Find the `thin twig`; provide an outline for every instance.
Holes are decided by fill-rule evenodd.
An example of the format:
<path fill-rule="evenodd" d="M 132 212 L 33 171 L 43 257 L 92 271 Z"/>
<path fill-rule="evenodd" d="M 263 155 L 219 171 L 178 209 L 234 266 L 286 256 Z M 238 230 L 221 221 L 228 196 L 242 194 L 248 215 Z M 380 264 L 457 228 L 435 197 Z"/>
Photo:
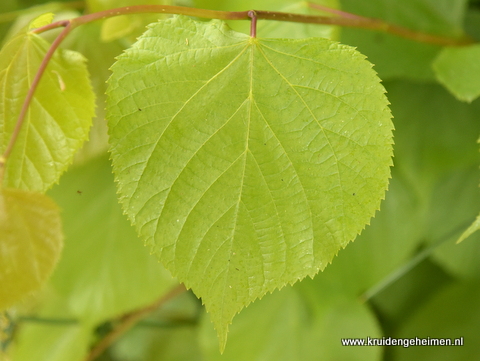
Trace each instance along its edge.
<path fill-rule="evenodd" d="M 183 284 L 180 284 L 158 300 L 146 307 L 132 313 L 123 318 L 120 324 L 100 341 L 90 352 L 84 360 L 85 361 L 93 361 L 99 356 L 122 335 L 142 319 L 176 296 L 186 291 L 186 289 Z"/>

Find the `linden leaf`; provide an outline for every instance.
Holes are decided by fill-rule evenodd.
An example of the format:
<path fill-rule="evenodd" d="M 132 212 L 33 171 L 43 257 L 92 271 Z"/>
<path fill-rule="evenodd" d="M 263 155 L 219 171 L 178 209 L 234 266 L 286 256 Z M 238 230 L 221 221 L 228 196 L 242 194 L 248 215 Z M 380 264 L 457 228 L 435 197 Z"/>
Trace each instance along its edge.
<path fill-rule="evenodd" d="M 54 15 L 53 13 L 46 13 L 44 14 L 39 16 L 32 21 L 31 22 L 29 26 L 29 29 L 33 29 L 41 27 L 49 24 L 53 21 Z"/>
<path fill-rule="evenodd" d="M 346 246 L 365 226 L 378 208 L 387 187 L 392 154 L 392 122 L 387 99 L 371 64 L 353 48 L 322 38 L 294 39 L 259 39 L 235 32 L 219 21 L 204 23 L 179 16 L 153 24 L 134 46 L 119 57 L 109 81 L 107 109 L 113 165 L 121 201 L 125 211 L 141 236 L 172 274 L 201 297 L 214 323 L 223 347 L 232 317 L 252 301 L 272 291 L 323 270 L 342 247 Z"/>
<path fill-rule="evenodd" d="M 44 192 L 60 179 L 61 175 L 71 162 L 76 151 L 80 148 L 87 137 L 94 111 L 94 96 L 83 56 L 75 51 L 57 50 L 46 69 L 27 112 L 26 117 L 13 149 L 9 156 L 5 171 L 4 186 Z M 15 128 L 24 100 L 49 46 L 48 42 L 35 34 L 22 32 L 7 43 L 0 52 L 0 151 L 4 152 L 9 143 Z"/>

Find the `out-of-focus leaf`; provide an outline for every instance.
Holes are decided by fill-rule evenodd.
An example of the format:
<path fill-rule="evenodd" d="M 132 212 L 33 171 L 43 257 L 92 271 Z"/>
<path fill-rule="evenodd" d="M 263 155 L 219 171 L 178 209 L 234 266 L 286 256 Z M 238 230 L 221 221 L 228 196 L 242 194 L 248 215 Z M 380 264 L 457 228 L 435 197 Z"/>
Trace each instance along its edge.
<path fill-rule="evenodd" d="M 59 211 L 55 203 L 45 195 L 21 190 L 3 189 L 0 194 L 0 310 L 3 310 L 19 301 L 25 296 L 33 291 L 38 290 L 46 281 L 52 272 L 59 258 L 63 242 L 63 236 Z"/>
<path fill-rule="evenodd" d="M 396 123 L 395 168 L 409 184 L 411 191 L 418 196 L 420 211 L 419 216 L 412 216 L 417 223 L 420 216 L 419 228 L 423 242 L 430 243 L 440 241 L 444 242 L 433 254 L 435 258 L 452 273 L 467 278 L 480 276 L 480 263 L 477 258 L 480 251 L 480 242 L 476 241 L 478 233 L 471 235 L 476 238 L 459 246 L 454 244 L 460 234 L 478 214 L 480 209 L 478 181 L 480 174 L 478 167 L 478 148 L 477 139 L 480 132 L 480 123 L 477 118 L 480 113 L 480 101 L 475 101 L 469 105 L 458 101 L 438 85 L 421 85 L 402 82 L 394 82 L 386 85 Z"/>
<path fill-rule="evenodd" d="M 84 322 L 97 323 L 151 303 L 172 287 L 176 283 L 164 268 L 142 243 L 122 212 L 117 200 L 111 167 L 105 156 L 91 161 L 65 174 L 60 185 L 56 186 L 50 193 L 63 209 L 62 213 L 66 238 L 63 256 L 52 278 L 53 285 L 64 296 L 72 314 Z"/>
<path fill-rule="evenodd" d="M 83 360 L 87 354 L 92 335 L 92 327 L 79 324 L 47 324 L 40 322 L 36 323 L 23 324 L 18 334 L 16 344 L 13 350 L 12 359 L 16 361 L 79 361 Z"/>
<path fill-rule="evenodd" d="M 130 16 L 124 15 L 123 16 L 119 16 L 106 19 L 102 26 L 101 36 L 101 40 L 105 42 L 109 42 L 120 38 L 129 35 L 133 31 L 134 27 Z"/>
<path fill-rule="evenodd" d="M 68 309 L 64 298 L 54 292 L 47 286 L 45 291 L 39 299 L 43 299 L 36 308 L 36 312 L 29 311 L 27 314 L 20 316 L 24 312 L 18 311 L 17 318 L 17 326 L 15 334 L 15 341 L 11 346 L 9 351 L 12 361 L 77 361 L 84 360 L 89 348 L 89 345 L 93 338 L 94 325 L 84 323 L 73 316 Z"/>
<path fill-rule="evenodd" d="M 480 96 L 480 45 L 475 44 L 470 46 L 462 47 L 450 47 L 443 49 L 433 63 L 433 68 L 437 78 L 454 96 L 463 101 L 471 102 Z"/>

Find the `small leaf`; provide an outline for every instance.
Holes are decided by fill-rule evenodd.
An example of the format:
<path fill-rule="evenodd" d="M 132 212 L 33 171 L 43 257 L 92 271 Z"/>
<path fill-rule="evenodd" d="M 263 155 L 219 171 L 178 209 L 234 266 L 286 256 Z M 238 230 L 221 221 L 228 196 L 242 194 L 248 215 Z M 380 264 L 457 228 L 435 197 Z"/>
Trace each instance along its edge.
<path fill-rule="evenodd" d="M 480 45 L 476 44 L 471 46 L 448 48 L 444 48 L 434 62 L 433 67 L 437 78 L 454 96 L 463 101 L 471 102 L 480 96 Z"/>
<path fill-rule="evenodd" d="M 4 186 L 44 192 L 55 183 L 71 162 L 75 153 L 86 140 L 94 112 L 94 96 L 83 56 L 73 51 L 58 50 L 50 62 L 36 91 L 28 111 L 21 131 L 6 165 Z M 49 45 L 43 38 L 31 33 L 20 33 L 4 46 L 0 54 L 0 151 L 4 152 L 10 140 L 28 90 L 48 49 Z"/>
<path fill-rule="evenodd" d="M 93 331 L 91 326 L 85 326 L 81 324 L 67 325 L 63 325 L 51 327 L 47 327 L 41 323 L 32 323 L 30 324 L 22 325 L 20 332 L 17 337 L 18 340 L 13 352 L 13 359 L 17 361 L 29 361 L 33 360 L 40 361 L 79 361 L 84 360 L 88 353 Z"/>
<path fill-rule="evenodd" d="M 41 27 L 47 25 L 51 23 L 54 17 L 54 14 L 52 13 L 46 13 L 44 14 L 39 16 L 32 21 L 31 22 L 29 26 L 29 30 Z"/>
<path fill-rule="evenodd" d="M 128 16 L 124 15 L 123 16 L 119 16 L 107 19 L 103 22 L 101 30 L 101 40 L 105 42 L 109 42 L 120 38 L 125 36 L 129 34 L 133 31 L 134 27 L 132 23 L 132 18 Z"/>
<path fill-rule="evenodd" d="M 339 250 L 355 238 L 378 208 L 387 186 L 392 153 L 392 125 L 384 90 L 368 62 L 352 48 L 324 39 L 256 39 L 232 31 L 221 22 L 200 23 L 181 16 L 153 25 L 114 65 L 109 84 L 107 104 L 112 158 L 120 196 L 124 209 L 142 237 L 171 272 L 202 299 L 211 315 L 223 346 L 228 326 L 235 314 L 255 299 L 325 268 Z"/>
<path fill-rule="evenodd" d="M 45 195 L 21 190 L 5 189 L 0 191 L 0 311 L 21 300 L 24 296 L 41 287 L 50 275 L 59 258 L 63 242 L 63 235 L 61 229 L 61 221 L 58 208 L 54 202 Z"/>

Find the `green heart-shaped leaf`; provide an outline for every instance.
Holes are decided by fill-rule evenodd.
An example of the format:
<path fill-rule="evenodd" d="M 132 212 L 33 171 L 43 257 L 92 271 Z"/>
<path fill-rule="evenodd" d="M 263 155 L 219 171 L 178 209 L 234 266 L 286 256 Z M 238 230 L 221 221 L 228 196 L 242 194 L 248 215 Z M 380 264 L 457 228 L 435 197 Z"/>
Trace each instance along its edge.
<path fill-rule="evenodd" d="M 392 153 L 392 123 L 384 90 L 366 58 L 350 47 L 325 39 L 257 39 L 232 31 L 221 22 L 201 23 L 180 16 L 152 25 L 133 47 L 125 52 L 114 65 L 108 91 L 108 114 L 112 158 L 121 201 L 126 212 L 142 237 L 171 272 L 202 298 L 224 345 L 228 325 L 235 314 L 255 299 L 307 276 L 313 276 L 330 262 L 340 249 L 355 238 L 378 208 L 387 186 Z"/>

